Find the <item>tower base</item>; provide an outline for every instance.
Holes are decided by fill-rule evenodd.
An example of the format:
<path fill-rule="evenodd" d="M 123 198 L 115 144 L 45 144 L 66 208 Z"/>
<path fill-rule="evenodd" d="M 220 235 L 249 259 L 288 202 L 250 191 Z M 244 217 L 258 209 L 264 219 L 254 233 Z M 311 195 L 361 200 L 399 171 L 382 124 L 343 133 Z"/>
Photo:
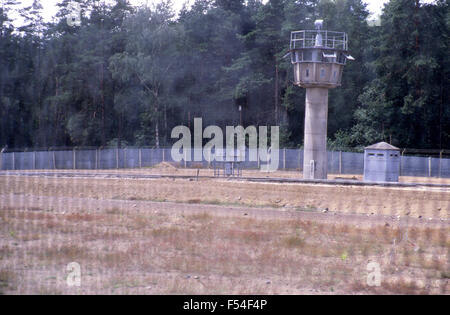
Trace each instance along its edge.
<path fill-rule="evenodd" d="M 328 107 L 328 88 L 306 88 L 306 95 L 305 118 L 304 147 L 303 176 L 304 179 L 327 179 L 327 150 L 326 146 L 327 142 L 327 129 Z"/>

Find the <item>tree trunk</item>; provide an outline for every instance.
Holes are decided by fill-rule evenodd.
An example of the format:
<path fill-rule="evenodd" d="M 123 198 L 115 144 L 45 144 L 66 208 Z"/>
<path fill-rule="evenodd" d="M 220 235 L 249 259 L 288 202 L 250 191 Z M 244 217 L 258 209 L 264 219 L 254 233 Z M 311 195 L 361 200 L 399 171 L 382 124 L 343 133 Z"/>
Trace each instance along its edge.
<path fill-rule="evenodd" d="M 166 129 L 168 129 L 167 118 L 167 106 L 165 102 L 164 104 L 164 145 L 168 144 L 167 143 L 168 133 L 167 135 L 168 130 Z"/>
<path fill-rule="evenodd" d="M 156 148 L 159 148 L 160 147 L 159 138 L 159 125 L 158 120 L 156 120 L 155 129 L 155 144 Z"/>
<path fill-rule="evenodd" d="M 159 109 L 158 98 L 158 94 L 156 91 L 155 96 L 156 100 L 155 101 L 155 109 L 154 107 L 155 115 L 155 144 L 156 148 L 158 148 L 160 147 L 159 134 L 159 120 L 158 113 Z"/>
<path fill-rule="evenodd" d="M 100 86 L 101 92 L 101 126 L 102 132 L 101 130 L 102 140 L 102 145 L 105 145 L 106 143 L 106 139 L 105 120 L 105 103 L 104 84 L 104 76 L 103 61 L 102 59 L 101 70 Z"/>
<path fill-rule="evenodd" d="M 275 125 L 278 126 L 279 124 L 279 103 L 278 105 L 279 99 L 279 74 L 278 65 L 276 61 L 276 56 L 275 58 L 275 96 L 274 94 L 275 100 Z"/>

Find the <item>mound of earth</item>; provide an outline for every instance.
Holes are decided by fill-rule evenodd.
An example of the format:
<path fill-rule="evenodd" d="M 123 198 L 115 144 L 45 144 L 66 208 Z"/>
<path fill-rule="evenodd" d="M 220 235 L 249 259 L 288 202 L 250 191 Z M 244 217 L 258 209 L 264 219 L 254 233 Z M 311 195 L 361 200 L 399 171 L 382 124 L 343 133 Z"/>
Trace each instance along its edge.
<path fill-rule="evenodd" d="M 166 170 L 171 170 L 175 171 L 177 170 L 177 166 L 174 164 L 176 163 L 162 162 L 154 166 L 155 169 Z"/>

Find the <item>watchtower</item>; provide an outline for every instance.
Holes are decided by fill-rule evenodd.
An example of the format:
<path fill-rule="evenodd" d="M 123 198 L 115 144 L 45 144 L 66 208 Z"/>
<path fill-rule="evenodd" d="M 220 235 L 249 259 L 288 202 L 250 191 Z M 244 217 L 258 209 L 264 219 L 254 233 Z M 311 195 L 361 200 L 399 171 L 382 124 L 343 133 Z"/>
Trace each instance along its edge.
<path fill-rule="evenodd" d="M 348 38 L 347 33 L 322 30 L 323 20 L 316 20 L 315 25 L 315 30 L 292 31 L 290 45 L 291 61 L 294 66 L 294 84 L 306 89 L 304 147 L 304 156 L 303 175 L 305 179 L 327 179 L 327 151 L 326 147 L 327 139 L 328 95 L 328 90 L 340 86 L 344 67 L 348 60 L 355 60 L 348 53 Z"/>

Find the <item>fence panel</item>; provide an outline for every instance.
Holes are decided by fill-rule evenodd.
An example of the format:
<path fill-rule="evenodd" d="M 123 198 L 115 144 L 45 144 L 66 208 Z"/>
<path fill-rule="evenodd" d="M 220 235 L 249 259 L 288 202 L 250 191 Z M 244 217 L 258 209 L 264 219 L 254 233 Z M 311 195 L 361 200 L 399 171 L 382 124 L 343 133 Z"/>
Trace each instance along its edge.
<path fill-rule="evenodd" d="M 258 150 L 256 149 L 246 149 L 245 152 L 245 158 L 240 165 L 241 169 L 257 169 L 258 167 L 258 161 L 252 160 L 250 154 L 255 155 L 257 160 L 258 154 Z"/>
<path fill-rule="evenodd" d="M 139 149 L 130 148 L 132 149 L 130 149 L 126 148 L 128 149 L 123 149 L 124 153 L 124 168 L 139 168 Z"/>
<path fill-rule="evenodd" d="M 431 158 L 431 176 L 434 177 L 439 177 L 439 158 Z"/>
<path fill-rule="evenodd" d="M 333 151 L 329 151 L 328 154 L 328 173 L 333 174 L 339 174 L 340 172 L 340 166 L 339 168 L 340 160 L 340 152 Z"/>
<path fill-rule="evenodd" d="M 113 169 L 117 168 L 117 150 L 115 149 L 103 149 L 98 151 L 98 161 L 99 169 Z"/>
<path fill-rule="evenodd" d="M 142 167 L 152 167 L 158 164 L 162 161 L 163 155 L 163 151 L 158 149 L 142 149 Z"/>
<path fill-rule="evenodd" d="M 37 151 L 36 154 L 36 169 L 40 169 L 42 170 L 49 169 L 53 169 L 54 167 L 53 154 L 57 152 L 45 151 Z"/>
<path fill-rule="evenodd" d="M 34 169 L 34 153 L 32 152 L 19 152 L 15 153 L 15 168 L 19 170 L 29 170 Z"/>
<path fill-rule="evenodd" d="M 65 151 L 9 152 L 1 154 L 0 170 L 63 169 L 74 169 L 74 151 L 75 153 L 75 169 L 106 169 L 152 167 L 164 161 L 173 162 L 170 148 L 158 149 L 148 149 L 129 148 L 125 149 L 116 149 Z M 450 178 L 450 159 L 407 156 L 401 156 L 401 176 L 439 177 Z M 343 174 L 363 174 L 364 166 L 364 154 L 360 153 L 328 151 L 328 173 L 333 174 L 339 174 L 341 170 Z M 303 151 L 296 149 L 279 149 L 279 170 L 303 170 Z M 191 150 L 191 161 L 180 161 L 179 166 L 211 167 L 202 154 L 202 162 L 194 161 L 194 150 Z M 241 169 L 257 169 L 260 163 L 250 160 L 250 149 L 245 150 L 245 159 L 241 165 Z"/>
<path fill-rule="evenodd" d="M 285 157 L 286 165 L 286 169 L 291 170 L 302 170 L 303 166 L 303 152 L 302 150 L 294 149 L 286 149 L 286 159 Z"/>
<path fill-rule="evenodd" d="M 14 168 L 14 160 L 13 162 L 14 154 L 12 153 L 2 153 L 2 162 L 1 169 L 4 170 L 13 170 Z"/>
<path fill-rule="evenodd" d="M 74 168 L 73 161 L 73 151 L 55 151 L 53 152 L 48 152 L 52 155 L 51 156 L 47 156 L 47 158 L 50 158 L 52 166 L 51 168 L 53 168 L 53 155 L 54 157 L 54 167 L 57 169 L 72 169 Z M 42 157 L 42 159 L 44 158 L 46 157 Z"/>
<path fill-rule="evenodd" d="M 401 176 L 417 176 L 424 177 L 428 176 L 428 158 L 423 157 L 403 156 L 401 158 Z"/>
<path fill-rule="evenodd" d="M 360 153 L 344 152 L 342 152 L 342 173 L 345 174 L 363 174 L 364 170 L 364 154 Z"/>
<path fill-rule="evenodd" d="M 203 158 L 203 149 L 201 148 L 192 148 L 190 152 L 190 158 L 187 153 L 185 157 L 186 161 L 186 166 L 189 167 L 197 167 L 195 168 L 202 167 L 206 167 L 208 166 L 208 162 Z M 184 164 L 184 158 L 183 160 L 183 166 Z M 197 160 L 195 159 L 199 157 Z"/>
<path fill-rule="evenodd" d="M 76 160 L 75 166 L 76 164 L 76 169 L 96 169 L 96 150 L 81 150 L 79 151 L 75 151 L 75 156 Z"/>
<path fill-rule="evenodd" d="M 450 178 L 450 159 L 442 159 L 441 162 L 440 173 L 440 177 L 445 178 Z"/>
<path fill-rule="evenodd" d="M 171 154 L 171 149 L 169 148 L 166 148 L 162 149 L 162 150 L 164 154 L 163 157 L 163 161 L 166 162 L 174 162 L 174 161 Z"/>

